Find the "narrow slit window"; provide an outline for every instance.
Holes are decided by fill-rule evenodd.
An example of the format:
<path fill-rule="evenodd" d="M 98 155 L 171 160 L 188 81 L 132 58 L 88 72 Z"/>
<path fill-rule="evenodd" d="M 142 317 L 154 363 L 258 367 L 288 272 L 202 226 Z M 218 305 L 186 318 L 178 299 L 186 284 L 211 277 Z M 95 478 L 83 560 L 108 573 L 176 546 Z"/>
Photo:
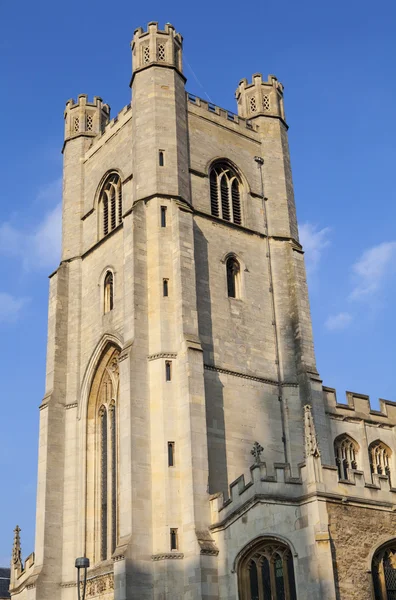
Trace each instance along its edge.
<path fill-rule="evenodd" d="M 113 274 L 110 270 L 106 274 L 104 282 L 104 311 L 105 313 L 109 312 L 113 310 L 114 302 L 114 281 Z"/>
<path fill-rule="evenodd" d="M 227 288 L 228 297 L 233 298 L 238 298 L 240 294 L 239 293 L 239 289 L 240 267 L 239 263 L 236 258 L 232 257 L 228 257 L 226 264 Z"/>
<path fill-rule="evenodd" d="M 164 152 L 165 151 L 161 150 L 159 152 L 159 166 L 163 167 L 164 165 Z"/>
<path fill-rule="evenodd" d="M 164 297 L 168 297 L 169 294 L 168 279 L 163 279 L 163 295 Z"/>
<path fill-rule="evenodd" d="M 167 214 L 167 207 L 165 206 L 161 206 L 161 227 L 166 227 L 167 225 L 167 218 L 166 220 Z"/>
<path fill-rule="evenodd" d="M 168 442 L 168 465 L 169 467 L 173 467 L 175 464 L 175 443 L 173 442 Z"/>
<path fill-rule="evenodd" d="M 166 381 L 171 381 L 172 375 L 172 362 L 170 361 L 166 361 L 165 363 L 165 367 Z"/>
<path fill-rule="evenodd" d="M 177 550 L 178 548 L 178 532 L 177 528 L 171 528 L 170 531 L 170 549 L 173 550 Z"/>

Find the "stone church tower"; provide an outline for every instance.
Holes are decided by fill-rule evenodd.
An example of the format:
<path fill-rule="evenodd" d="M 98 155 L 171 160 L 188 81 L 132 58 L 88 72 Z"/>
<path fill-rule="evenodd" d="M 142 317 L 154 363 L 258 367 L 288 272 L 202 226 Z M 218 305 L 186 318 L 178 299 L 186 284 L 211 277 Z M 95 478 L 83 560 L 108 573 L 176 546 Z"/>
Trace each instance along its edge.
<path fill-rule="evenodd" d="M 111 121 L 109 106 L 96 96 L 91 103 L 84 94 L 66 104 L 65 117 L 62 261 L 50 280 L 46 393 L 41 404 L 35 553 L 22 562 L 19 529 L 15 530 L 10 591 L 14 600 L 76 600 L 75 557 L 86 556 L 90 561 L 86 597 L 104 600 L 353 600 L 391 600 L 396 562 L 395 438 L 396 404 L 381 400 L 381 411 L 370 410 L 368 397 L 348 392 L 348 404 L 337 403 L 334 389 L 324 388 L 316 369 L 303 252 L 299 243 L 281 83 L 272 75 L 265 81 L 258 73 L 238 84 L 238 116 L 187 93 L 182 68 L 182 38 L 169 23 L 161 31 L 153 21 L 146 30 L 136 29 L 132 43 L 132 101 Z"/>

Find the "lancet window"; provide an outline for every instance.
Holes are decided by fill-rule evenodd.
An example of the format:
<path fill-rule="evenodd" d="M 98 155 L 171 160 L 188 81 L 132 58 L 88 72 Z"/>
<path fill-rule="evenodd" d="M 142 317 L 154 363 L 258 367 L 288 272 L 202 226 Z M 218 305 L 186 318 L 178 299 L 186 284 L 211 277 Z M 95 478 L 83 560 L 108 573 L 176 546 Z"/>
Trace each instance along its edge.
<path fill-rule="evenodd" d="M 104 281 L 104 314 L 112 310 L 113 310 L 114 304 L 114 277 L 112 271 L 107 271 Z"/>
<path fill-rule="evenodd" d="M 225 163 L 217 163 L 211 169 L 209 178 L 210 182 L 211 213 L 215 216 L 227 221 L 241 225 L 242 221 L 241 212 L 240 183 L 236 173 L 230 166 Z"/>
<path fill-rule="evenodd" d="M 240 595 L 241 600 L 296 600 L 296 592 L 293 559 L 290 549 L 286 544 L 272 539 L 267 539 L 254 544 L 246 553 L 240 562 L 238 575 Z"/>
<path fill-rule="evenodd" d="M 372 572 L 375 600 L 394 600 L 396 597 L 396 539 L 381 548 L 374 555 L 372 563 Z"/>
<path fill-rule="evenodd" d="M 89 400 L 88 411 L 87 436 L 87 503 L 88 503 L 86 532 L 87 540 L 87 553 L 94 557 L 95 562 L 110 559 L 116 547 L 117 541 L 118 506 L 118 403 L 119 383 L 118 352 L 113 347 L 109 347 L 102 358 L 93 381 Z"/>
<path fill-rule="evenodd" d="M 391 480 L 391 472 L 390 468 L 391 454 L 391 450 L 383 443 L 378 440 L 370 444 L 369 449 L 370 466 L 372 474 L 384 475 L 388 477 L 389 481 Z"/>
<path fill-rule="evenodd" d="M 122 190 L 121 179 L 118 173 L 113 173 L 109 175 L 104 184 L 101 192 L 99 202 L 101 213 L 101 237 L 105 236 L 117 227 L 122 221 Z"/>
<path fill-rule="evenodd" d="M 334 442 L 334 448 L 336 464 L 338 469 L 338 473 L 339 479 L 348 479 L 348 469 L 357 469 L 357 463 L 356 458 L 358 447 L 356 442 L 352 438 L 345 434 L 337 437 Z"/>
<path fill-rule="evenodd" d="M 228 297 L 235 298 L 240 298 L 240 265 L 238 261 L 234 256 L 230 256 L 226 262 L 227 288 Z"/>

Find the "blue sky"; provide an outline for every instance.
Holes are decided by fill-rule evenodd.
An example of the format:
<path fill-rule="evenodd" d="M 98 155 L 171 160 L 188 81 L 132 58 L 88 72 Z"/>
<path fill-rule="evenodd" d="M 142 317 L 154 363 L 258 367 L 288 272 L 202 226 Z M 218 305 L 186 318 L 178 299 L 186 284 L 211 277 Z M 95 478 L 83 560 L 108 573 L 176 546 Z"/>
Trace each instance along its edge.
<path fill-rule="evenodd" d="M 240 79 L 259 72 L 276 74 L 285 86 L 285 98 L 298 216 L 306 253 L 318 368 L 326 385 L 337 388 L 340 401 L 346 389 L 371 395 L 374 406 L 378 397 L 396 400 L 393 377 L 396 339 L 394 300 L 396 289 L 396 250 L 394 173 L 396 162 L 394 106 L 396 98 L 395 59 L 395 2 L 356 0 L 264 2 L 258 4 L 162 2 L 139 3 L 122 0 L 75 3 L 19 0 L 1 3 L 0 18 L 3 26 L 0 47 L 2 132 L 0 150 L 2 185 L 0 223 L 0 334 L 3 344 L 1 367 L 3 380 L 0 464 L 1 477 L 0 512 L 0 565 L 8 564 L 14 525 L 21 525 L 24 557 L 33 550 L 39 404 L 44 391 L 48 275 L 58 263 L 63 127 L 63 111 L 66 100 L 81 93 L 100 96 L 111 105 L 113 117 L 130 99 L 131 59 L 129 45 L 134 29 L 152 20 L 171 22 L 184 37 L 185 72 L 188 90 L 236 112 L 234 92 Z"/>

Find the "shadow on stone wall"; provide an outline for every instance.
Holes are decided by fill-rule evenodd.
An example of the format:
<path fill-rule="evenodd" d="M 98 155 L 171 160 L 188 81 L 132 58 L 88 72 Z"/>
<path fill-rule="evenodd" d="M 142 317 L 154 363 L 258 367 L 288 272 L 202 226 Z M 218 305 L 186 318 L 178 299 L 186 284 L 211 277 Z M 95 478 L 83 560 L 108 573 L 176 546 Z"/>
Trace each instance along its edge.
<path fill-rule="evenodd" d="M 228 479 L 224 409 L 223 385 L 217 372 L 205 369 L 204 375 L 205 391 L 207 435 L 209 470 L 209 494 L 222 492 L 228 498 Z M 198 225 L 194 222 L 194 240 L 196 271 L 196 280 L 198 319 L 199 333 L 203 349 L 204 364 L 214 366 L 214 352 L 209 271 L 208 242 Z"/>

